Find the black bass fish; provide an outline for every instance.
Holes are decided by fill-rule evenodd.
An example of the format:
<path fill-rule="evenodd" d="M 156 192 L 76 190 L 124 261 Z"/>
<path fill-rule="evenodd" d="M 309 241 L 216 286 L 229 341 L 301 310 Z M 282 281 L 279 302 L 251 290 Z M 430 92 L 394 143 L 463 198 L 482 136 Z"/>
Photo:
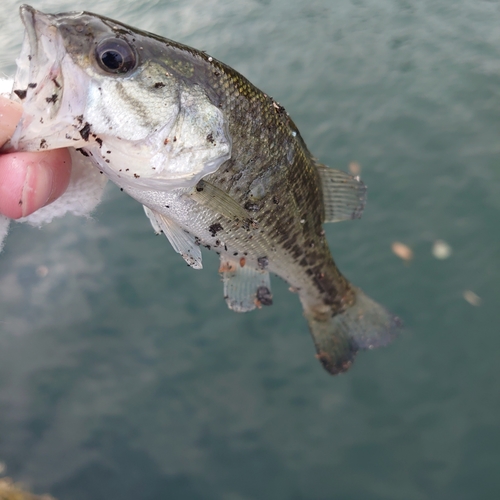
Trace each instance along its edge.
<path fill-rule="evenodd" d="M 321 364 L 331 374 L 345 372 L 351 365 L 358 350 L 386 345 L 398 334 L 401 322 L 347 281 L 336 267 L 324 236 L 323 223 L 359 218 L 365 205 L 366 187 L 358 178 L 320 164 L 309 152 L 297 128 L 283 107 L 231 68 L 203 52 L 86 11 L 48 15 L 27 6 L 20 7 L 26 33 L 12 95 L 23 103 L 24 115 L 7 149 L 30 151 L 67 147 L 79 149 L 101 172 L 142 204 L 155 230 L 166 235 L 175 250 L 194 268 L 202 268 L 201 246 L 219 253 L 225 298 L 230 309 L 241 312 L 273 304 L 269 272 L 282 277 L 299 296 Z"/>

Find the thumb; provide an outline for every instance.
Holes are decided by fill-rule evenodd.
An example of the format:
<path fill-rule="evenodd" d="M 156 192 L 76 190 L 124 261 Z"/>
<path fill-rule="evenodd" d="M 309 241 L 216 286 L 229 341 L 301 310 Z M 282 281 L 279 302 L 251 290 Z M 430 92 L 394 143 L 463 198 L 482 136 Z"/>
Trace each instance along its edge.
<path fill-rule="evenodd" d="M 14 219 L 27 216 L 58 198 L 66 189 L 69 183 L 71 168 L 71 159 L 68 149 L 57 149 L 52 151 L 13 153 L 0 155 L 0 213 Z"/>
<path fill-rule="evenodd" d="M 4 145 L 12 135 L 22 115 L 22 105 L 16 102 L 10 100 L 4 97 L 0 97 L 0 146 Z"/>

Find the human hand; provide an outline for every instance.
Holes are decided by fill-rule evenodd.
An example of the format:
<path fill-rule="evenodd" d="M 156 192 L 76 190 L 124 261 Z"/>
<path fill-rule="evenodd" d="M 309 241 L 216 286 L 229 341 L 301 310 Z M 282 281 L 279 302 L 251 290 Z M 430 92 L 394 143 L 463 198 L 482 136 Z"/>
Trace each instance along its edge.
<path fill-rule="evenodd" d="M 58 149 L 49 151 L 33 152 L 15 152 L 0 155 L 0 214 L 15 219 L 27 216 L 46 205 L 52 202 L 64 193 L 69 183 L 71 171 L 71 159 L 68 149 Z M 0 96 L 0 147 L 11 137 L 22 114 L 22 108 L 20 104 Z"/>

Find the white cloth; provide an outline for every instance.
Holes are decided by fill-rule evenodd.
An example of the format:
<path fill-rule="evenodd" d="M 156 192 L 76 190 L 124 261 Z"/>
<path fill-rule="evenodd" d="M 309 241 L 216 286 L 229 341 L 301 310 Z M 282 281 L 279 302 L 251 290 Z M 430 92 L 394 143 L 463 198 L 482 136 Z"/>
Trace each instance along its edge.
<path fill-rule="evenodd" d="M 70 148 L 72 159 L 72 171 L 69 185 L 65 193 L 58 199 L 29 216 L 17 220 L 16 222 L 25 222 L 37 227 L 50 222 L 56 217 L 60 217 L 68 213 L 80 216 L 88 216 L 100 202 L 107 179 L 88 159 L 72 148 Z M 6 217 L 0 214 L 0 252 L 3 246 L 3 242 L 8 232 L 10 220 Z M 13 80 L 0 78 L 0 94 L 7 97 L 11 95 Z"/>

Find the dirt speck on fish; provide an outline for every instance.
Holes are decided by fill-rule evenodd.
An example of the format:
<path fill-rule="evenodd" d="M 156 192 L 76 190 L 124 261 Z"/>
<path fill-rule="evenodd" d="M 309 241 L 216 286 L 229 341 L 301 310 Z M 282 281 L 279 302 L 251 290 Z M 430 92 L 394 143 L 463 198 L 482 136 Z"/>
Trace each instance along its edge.
<path fill-rule="evenodd" d="M 27 31 L 19 60 L 12 98 L 23 101 L 24 115 L 7 149 L 29 151 L 67 147 L 80 148 L 90 163 L 143 205 L 156 233 L 164 232 L 175 250 L 194 268 L 202 268 L 201 245 L 220 254 L 225 299 L 232 310 L 243 312 L 273 304 L 269 272 L 279 275 L 298 293 L 322 366 L 333 375 L 349 369 L 358 350 L 386 345 L 399 333 L 400 321 L 344 278 L 334 263 L 324 235 L 323 223 L 359 218 L 365 205 L 366 187 L 358 178 L 320 164 L 309 152 L 297 128 L 283 107 L 231 68 L 203 52 L 92 13 L 44 14 L 27 5 L 21 7 L 21 16 Z"/>

